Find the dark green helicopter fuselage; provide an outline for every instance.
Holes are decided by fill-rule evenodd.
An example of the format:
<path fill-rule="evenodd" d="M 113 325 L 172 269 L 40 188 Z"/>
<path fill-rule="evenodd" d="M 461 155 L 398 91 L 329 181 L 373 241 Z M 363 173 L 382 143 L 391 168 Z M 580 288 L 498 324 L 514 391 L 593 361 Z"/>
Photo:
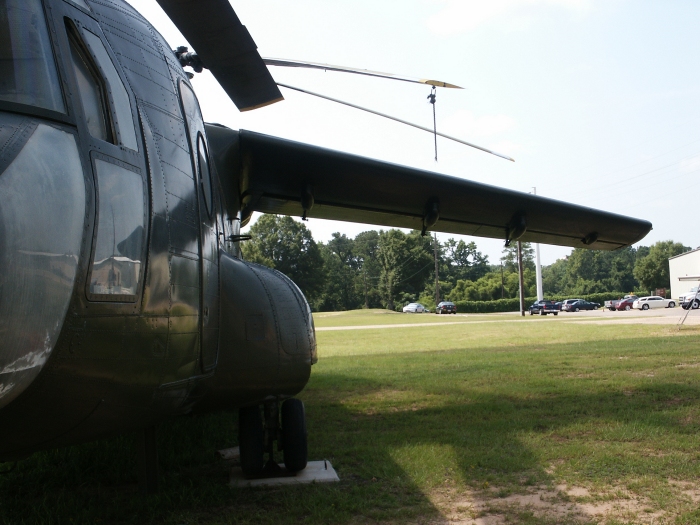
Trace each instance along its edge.
<path fill-rule="evenodd" d="M 150 426 L 176 415 L 208 410 L 230 410 L 296 394 L 304 388 L 316 357 L 315 335 L 309 305 L 293 282 L 278 272 L 240 260 L 237 239 L 241 209 L 234 190 L 224 196 L 216 170 L 240 163 L 234 143 L 212 148 L 218 128 L 205 125 L 188 77 L 163 38 L 127 3 L 117 0 L 0 0 L 0 37 L 3 41 L 0 93 L 0 460 L 18 458 L 40 449 L 71 444 Z"/>

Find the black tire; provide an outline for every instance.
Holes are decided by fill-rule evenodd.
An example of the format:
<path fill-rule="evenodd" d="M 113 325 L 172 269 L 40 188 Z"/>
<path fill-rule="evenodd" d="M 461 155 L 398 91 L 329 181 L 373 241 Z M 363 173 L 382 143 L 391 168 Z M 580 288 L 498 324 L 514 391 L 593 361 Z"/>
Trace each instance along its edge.
<path fill-rule="evenodd" d="M 700 302 L 698 300 L 694 300 L 691 307 L 692 309 L 696 309 L 700 308 Z"/>
<path fill-rule="evenodd" d="M 626 310 L 624 311 L 628 311 L 632 308 L 631 307 L 630 305 L 626 305 L 624 309 Z"/>
<path fill-rule="evenodd" d="M 646 311 L 647 310 L 649 309 L 649 305 L 648 304 L 644 304 L 643 306 L 642 304 L 642 310 Z"/>
<path fill-rule="evenodd" d="M 281 418 L 283 445 L 283 454 L 285 467 L 291 472 L 297 472 L 303 470 L 307 464 L 308 449 L 307 442 L 307 433 L 304 407 L 303 402 L 297 399 L 288 399 L 282 404 L 281 413 Z"/>
<path fill-rule="evenodd" d="M 574 310 L 574 312 L 579 312 L 580 310 L 577 306 Z"/>
<path fill-rule="evenodd" d="M 553 312 L 553 315 L 557 316 L 558 314 L 558 312 Z"/>
<path fill-rule="evenodd" d="M 674 301 L 670 301 L 672 302 L 669 302 L 668 307 L 669 308 L 674 308 L 676 305 Z"/>
<path fill-rule="evenodd" d="M 260 474 L 264 466 L 264 432 L 262 416 L 259 405 L 250 407 L 244 407 L 239 409 L 239 437 L 240 457 L 241 467 L 244 474 L 248 476 Z"/>
<path fill-rule="evenodd" d="M 529 311 L 529 312 L 531 316 L 534 315 L 532 310 Z"/>

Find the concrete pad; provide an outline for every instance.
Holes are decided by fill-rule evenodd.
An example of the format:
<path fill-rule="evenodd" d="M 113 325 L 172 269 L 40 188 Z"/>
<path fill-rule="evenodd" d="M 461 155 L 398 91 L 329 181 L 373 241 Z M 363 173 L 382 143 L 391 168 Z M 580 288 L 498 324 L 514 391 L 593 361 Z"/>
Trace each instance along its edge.
<path fill-rule="evenodd" d="M 217 452 L 221 458 L 226 461 L 239 462 L 240 460 L 240 449 L 238 446 L 232 448 L 224 449 L 217 451 Z"/>
<path fill-rule="evenodd" d="M 230 483 L 231 487 L 249 487 L 272 486 L 291 485 L 306 484 L 315 482 L 317 483 L 336 482 L 340 481 L 336 472 L 328 460 L 307 462 L 307 466 L 304 470 L 294 474 L 287 471 L 282 463 L 280 465 L 281 471 L 277 477 L 264 477 L 252 479 L 246 478 L 242 472 L 240 467 L 234 467 L 231 472 Z"/>

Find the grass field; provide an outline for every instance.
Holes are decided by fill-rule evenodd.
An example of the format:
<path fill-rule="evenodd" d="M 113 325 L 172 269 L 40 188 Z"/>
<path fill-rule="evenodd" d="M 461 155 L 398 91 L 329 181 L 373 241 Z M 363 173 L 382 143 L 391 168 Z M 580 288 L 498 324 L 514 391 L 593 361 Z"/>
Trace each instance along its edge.
<path fill-rule="evenodd" d="M 402 315 L 373 311 L 316 315 L 316 327 L 386 325 L 377 329 L 318 331 L 319 361 L 301 398 L 307 406 L 310 459 L 330 459 L 341 478 L 341 483 L 280 489 L 232 489 L 227 486 L 229 465 L 215 457 L 214 450 L 235 445 L 235 417 L 221 415 L 178 420 L 160 428 L 161 493 L 147 498 L 138 494 L 134 445 L 130 436 L 35 455 L 19 463 L 13 472 L 0 476 L 0 523 L 164 523 L 168 524 L 271 523 L 634 523 L 700 524 L 700 326 L 689 326 L 679 332 L 671 325 L 594 325 L 575 322 L 546 322 L 536 317 Z M 451 322 L 433 326 L 395 327 L 391 324 L 421 324 Z"/>

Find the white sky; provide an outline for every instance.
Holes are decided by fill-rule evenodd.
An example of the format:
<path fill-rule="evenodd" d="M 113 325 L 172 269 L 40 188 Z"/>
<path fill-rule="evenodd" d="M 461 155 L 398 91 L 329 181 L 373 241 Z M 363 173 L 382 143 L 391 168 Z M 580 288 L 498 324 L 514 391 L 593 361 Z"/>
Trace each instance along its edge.
<path fill-rule="evenodd" d="M 438 90 L 437 107 L 438 130 L 512 156 L 515 163 L 439 138 L 437 164 L 434 160 L 432 135 L 366 113 L 281 88 L 286 101 L 253 112 L 239 113 L 209 73 L 197 75 L 193 81 L 206 120 L 238 129 L 246 129 L 526 192 L 535 187 L 540 195 L 650 220 L 655 227 L 641 244 L 670 239 L 694 247 L 700 246 L 700 232 L 695 209 L 700 191 L 700 61 L 697 57 L 700 2 L 688 0 L 406 0 L 398 1 L 233 0 L 232 5 L 253 37 L 262 56 L 322 62 L 440 80 L 464 86 L 465 90 Z M 353 75 L 276 67 L 270 69 L 275 80 L 359 104 L 429 127 L 433 124 L 427 87 Z M 153 0 L 131 0 L 131 4 L 145 15 L 174 47 L 187 44 Z M 327 241 L 335 230 L 352 236 L 373 226 L 311 219 L 308 224 L 316 240 Z M 494 264 L 499 259 L 503 241 L 464 237 L 475 242 Z M 543 264 L 549 264 L 572 250 L 541 245 Z"/>

